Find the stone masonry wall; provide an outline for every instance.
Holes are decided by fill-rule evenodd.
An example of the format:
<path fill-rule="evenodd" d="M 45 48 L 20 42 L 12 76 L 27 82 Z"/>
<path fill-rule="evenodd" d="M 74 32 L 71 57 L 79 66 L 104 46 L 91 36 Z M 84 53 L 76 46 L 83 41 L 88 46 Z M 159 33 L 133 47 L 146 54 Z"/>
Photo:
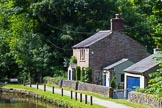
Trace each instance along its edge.
<path fill-rule="evenodd" d="M 64 80 L 62 84 L 63 85 L 59 87 L 67 87 L 72 88 L 77 90 L 88 91 L 100 94 L 105 96 L 112 97 L 113 97 L 113 90 L 111 88 L 99 85 L 91 84 L 87 83 L 79 82 L 68 80 Z"/>
<path fill-rule="evenodd" d="M 104 86 L 92 84 L 80 82 L 78 84 L 78 90 L 88 91 L 96 93 L 101 94 L 105 96 L 112 97 L 112 95 L 113 93 L 111 88 Z"/>
<path fill-rule="evenodd" d="M 76 86 L 77 82 L 76 81 L 68 80 L 63 80 L 62 87 L 67 87 L 71 88 L 76 89 Z"/>
<path fill-rule="evenodd" d="M 147 94 L 136 92 L 130 92 L 128 96 L 128 100 L 132 102 L 138 103 L 142 104 L 147 105 L 153 108 L 162 108 L 162 98 L 158 99 L 154 96 L 149 94 Z"/>

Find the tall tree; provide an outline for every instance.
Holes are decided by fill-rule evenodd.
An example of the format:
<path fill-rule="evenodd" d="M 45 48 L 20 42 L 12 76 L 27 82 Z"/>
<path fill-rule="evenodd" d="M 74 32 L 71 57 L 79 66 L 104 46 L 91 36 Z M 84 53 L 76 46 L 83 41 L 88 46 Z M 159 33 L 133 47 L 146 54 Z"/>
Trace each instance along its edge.
<path fill-rule="evenodd" d="M 152 29 L 151 31 L 150 27 L 153 22 L 151 22 L 147 21 L 147 16 L 148 18 L 151 14 L 152 16 L 152 10 L 154 3 L 152 0 L 124 0 L 122 1 L 118 0 L 117 3 L 119 10 L 119 12 L 124 19 L 125 27 L 123 30 L 123 31 L 133 38 L 141 43 L 145 46 L 146 46 L 149 52 L 151 53 L 154 46 L 154 41 L 155 41 L 152 36 Z"/>

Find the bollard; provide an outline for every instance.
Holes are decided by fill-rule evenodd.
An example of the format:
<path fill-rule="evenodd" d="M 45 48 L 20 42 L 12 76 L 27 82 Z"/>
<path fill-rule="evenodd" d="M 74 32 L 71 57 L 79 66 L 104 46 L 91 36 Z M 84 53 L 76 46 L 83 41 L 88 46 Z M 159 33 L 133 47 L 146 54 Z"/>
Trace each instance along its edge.
<path fill-rule="evenodd" d="M 44 84 L 44 91 L 46 91 L 46 84 Z"/>
<path fill-rule="evenodd" d="M 87 104 L 87 95 L 85 95 L 85 104 Z"/>
<path fill-rule="evenodd" d="M 61 88 L 61 94 L 63 97 L 63 88 Z"/>
<path fill-rule="evenodd" d="M 91 95 L 90 98 L 90 105 L 93 105 L 93 99 Z"/>
<path fill-rule="evenodd" d="M 75 92 L 75 100 L 77 100 L 77 92 Z"/>
<path fill-rule="evenodd" d="M 37 87 L 37 90 L 39 88 L 38 85 L 38 83 L 36 83 Z"/>
<path fill-rule="evenodd" d="M 80 102 L 82 102 L 82 93 L 80 93 Z"/>
<path fill-rule="evenodd" d="M 54 95 L 54 85 L 52 88 L 52 92 Z"/>
<path fill-rule="evenodd" d="M 73 91 L 71 91 L 71 100 L 73 97 Z"/>

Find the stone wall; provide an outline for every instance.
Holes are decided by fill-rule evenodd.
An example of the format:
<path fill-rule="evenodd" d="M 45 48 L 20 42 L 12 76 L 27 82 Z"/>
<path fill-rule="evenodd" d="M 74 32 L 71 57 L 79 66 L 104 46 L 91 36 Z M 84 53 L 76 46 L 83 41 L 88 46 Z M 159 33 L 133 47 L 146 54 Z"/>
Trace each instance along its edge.
<path fill-rule="evenodd" d="M 110 97 L 112 98 L 113 96 L 113 89 L 105 86 L 98 85 L 86 83 L 73 81 L 71 80 L 64 80 L 62 84 L 63 85 L 59 87 L 67 87 L 72 88 L 77 90 L 88 91 L 100 94 L 105 96 Z"/>
<path fill-rule="evenodd" d="M 162 108 L 162 98 L 158 99 L 154 96 L 149 94 L 147 94 L 136 92 L 130 92 L 128 96 L 128 100 L 132 102 L 138 103 L 142 104 L 147 105 L 153 108 Z"/>
<path fill-rule="evenodd" d="M 3 92 L 11 93 L 24 95 L 29 96 L 34 96 L 38 94 L 34 92 L 29 90 L 16 89 L 10 88 L 0 88 L 0 93 Z"/>
<path fill-rule="evenodd" d="M 75 89 L 77 89 L 76 85 L 77 87 L 77 82 L 72 80 L 63 80 L 62 85 L 59 87 L 67 87 Z"/>
<path fill-rule="evenodd" d="M 78 84 L 78 90 L 87 91 L 88 91 L 96 93 L 101 94 L 105 96 L 112 97 L 112 95 L 113 93 L 111 88 L 104 86 L 92 84 L 80 82 Z"/>

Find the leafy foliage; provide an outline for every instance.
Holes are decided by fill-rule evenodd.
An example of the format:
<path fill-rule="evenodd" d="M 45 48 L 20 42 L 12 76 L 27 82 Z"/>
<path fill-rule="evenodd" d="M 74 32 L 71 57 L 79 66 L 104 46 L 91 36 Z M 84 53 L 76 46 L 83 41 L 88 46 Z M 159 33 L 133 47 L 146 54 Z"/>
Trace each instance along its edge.
<path fill-rule="evenodd" d="M 92 82 L 92 71 L 90 67 L 83 67 L 82 70 L 82 78 L 81 78 L 83 82 L 90 83 Z"/>
<path fill-rule="evenodd" d="M 111 87 L 114 89 L 118 88 L 117 87 L 115 80 L 116 80 L 116 74 L 114 73 L 113 72 L 111 81 L 110 84 L 111 82 Z"/>
<path fill-rule="evenodd" d="M 161 57 L 157 57 L 156 60 L 160 62 L 159 66 L 160 66 L 159 70 L 158 68 L 157 71 L 150 74 L 149 75 L 150 78 L 148 86 L 145 91 L 147 93 L 155 94 L 156 96 L 161 97 L 162 97 L 162 58 Z"/>
<path fill-rule="evenodd" d="M 109 19 L 113 17 L 115 13 L 121 13 L 123 19 L 125 19 L 125 25 L 123 31 L 133 38 L 140 42 L 148 47 L 148 51 L 155 47 L 155 44 L 161 45 L 162 41 L 161 34 L 161 0 L 143 0 L 145 1 L 137 0 L 73 0 L 1 0 L 0 3 L 0 65 L 0 78 L 7 78 L 18 77 L 22 80 L 35 81 L 35 82 L 41 79 L 46 75 L 51 76 L 55 76 L 64 75 L 65 68 L 69 62 L 67 58 L 68 58 L 72 55 L 72 51 L 71 47 L 75 44 L 88 37 L 95 33 L 96 31 L 106 29 L 110 29 L 110 23 Z"/>
<path fill-rule="evenodd" d="M 70 63 L 77 63 L 77 60 L 75 56 L 71 56 L 70 61 Z"/>
<path fill-rule="evenodd" d="M 162 13 L 161 15 L 162 11 L 162 1 L 160 0 L 155 0 L 153 4 L 152 11 L 152 15 L 148 16 L 148 22 L 155 22 L 153 23 L 152 23 L 150 27 L 152 28 L 152 33 L 151 33 L 153 38 L 155 39 L 155 43 L 159 46 L 162 47 L 162 36 L 161 38 L 162 32 L 161 33 L 162 25 L 162 19 L 161 21 Z M 157 72 L 154 72 L 149 75 L 150 77 L 149 85 L 148 86 L 145 91 L 145 92 L 154 94 L 158 97 L 162 97 L 162 58 L 158 58 L 160 57 L 156 58 L 156 60 L 160 62 L 159 66 L 160 68 L 155 71 Z"/>
<path fill-rule="evenodd" d="M 75 68 L 76 72 L 76 79 L 78 82 L 81 78 L 81 71 L 80 66 L 76 66 L 76 70 Z"/>
<path fill-rule="evenodd" d="M 52 84 L 59 85 L 59 83 L 61 80 L 65 80 L 67 78 L 65 77 L 53 77 L 55 78 L 47 76 L 43 78 L 43 82 L 49 84 L 50 84 L 54 85 Z"/>

